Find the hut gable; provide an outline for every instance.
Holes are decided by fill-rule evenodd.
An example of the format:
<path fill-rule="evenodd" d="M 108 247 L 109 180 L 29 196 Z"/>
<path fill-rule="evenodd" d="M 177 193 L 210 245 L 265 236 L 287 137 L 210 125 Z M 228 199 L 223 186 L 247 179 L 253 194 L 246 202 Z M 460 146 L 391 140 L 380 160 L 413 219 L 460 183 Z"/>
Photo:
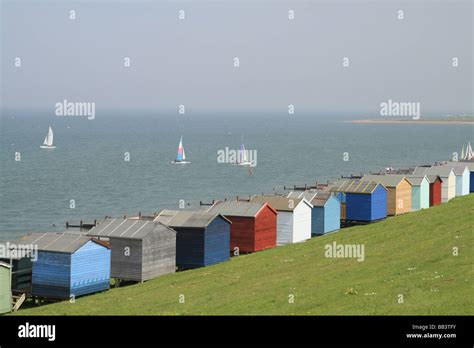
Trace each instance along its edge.
<path fill-rule="evenodd" d="M 426 175 L 419 176 L 415 176 L 411 175 L 412 176 L 407 176 L 407 180 L 411 183 L 412 187 L 412 210 L 415 211 L 421 209 L 429 208 L 430 185 L 430 181 Z"/>
<path fill-rule="evenodd" d="M 340 229 L 340 225 L 341 205 L 339 200 L 335 196 L 330 193 L 326 192 L 320 192 L 314 198 L 311 203 L 313 204 L 312 217 L 312 235 L 321 235 L 333 231 Z"/>

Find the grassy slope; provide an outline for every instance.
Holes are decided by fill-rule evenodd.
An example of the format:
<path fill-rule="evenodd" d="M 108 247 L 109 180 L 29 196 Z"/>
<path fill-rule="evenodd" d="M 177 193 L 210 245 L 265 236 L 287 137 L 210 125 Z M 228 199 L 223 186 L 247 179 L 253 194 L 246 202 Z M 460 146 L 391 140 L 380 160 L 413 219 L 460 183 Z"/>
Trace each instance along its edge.
<path fill-rule="evenodd" d="M 19 315 L 72 315 L 99 315 L 196 314 L 221 315 L 244 314 L 283 315 L 287 314 L 310 315 L 420 314 L 425 315 L 458 314 L 474 314 L 473 283 L 474 230 L 472 220 L 474 216 L 474 195 L 454 199 L 444 205 L 390 219 L 376 224 L 350 228 L 300 244 L 290 245 L 254 254 L 234 258 L 229 262 L 196 270 L 169 275 L 147 282 L 77 299 L 75 304 L 65 302 L 18 311 Z M 332 259 L 324 257 L 324 245 L 334 242 L 365 245 L 365 261 L 359 263 L 354 259 Z M 397 294 L 404 294 L 404 304 L 397 303 Z M 452 256 L 452 248 L 459 247 L 459 256 Z M 288 303 L 288 294 L 294 294 L 295 303 Z M 179 294 L 185 294 L 185 304 L 179 303 Z"/>

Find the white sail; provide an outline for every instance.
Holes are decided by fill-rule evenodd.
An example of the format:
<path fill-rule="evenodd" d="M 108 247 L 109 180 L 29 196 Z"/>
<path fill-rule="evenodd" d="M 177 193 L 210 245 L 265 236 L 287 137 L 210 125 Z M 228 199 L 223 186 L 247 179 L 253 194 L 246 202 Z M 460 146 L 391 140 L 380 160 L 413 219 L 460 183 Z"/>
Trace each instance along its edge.
<path fill-rule="evenodd" d="M 462 146 L 461 155 L 461 160 L 465 160 L 465 158 L 464 145 Z"/>
<path fill-rule="evenodd" d="M 48 132 L 46 139 L 47 141 L 46 145 L 48 146 L 52 146 L 53 144 L 53 132 L 51 127 L 49 127 Z"/>
<path fill-rule="evenodd" d="M 48 136 L 45 136 L 45 138 L 43 144 L 44 145 L 46 145 L 47 147 L 48 141 Z"/>
<path fill-rule="evenodd" d="M 471 160 L 474 158 L 474 154 L 470 143 L 469 141 L 467 147 L 466 152 L 465 159 L 470 161 Z"/>

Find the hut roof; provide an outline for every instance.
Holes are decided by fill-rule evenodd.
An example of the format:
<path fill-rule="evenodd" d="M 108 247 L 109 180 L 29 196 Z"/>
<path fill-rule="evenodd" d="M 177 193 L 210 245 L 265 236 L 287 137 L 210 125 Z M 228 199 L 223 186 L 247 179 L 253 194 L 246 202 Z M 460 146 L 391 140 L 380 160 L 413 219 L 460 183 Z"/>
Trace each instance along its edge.
<path fill-rule="evenodd" d="M 466 169 L 469 171 L 469 167 L 465 164 L 461 162 L 450 162 L 446 165 L 445 165 L 446 167 L 451 168 L 452 168 L 456 176 L 457 175 L 463 175 Z"/>
<path fill-rule="evenodd" d="M 312 206 L 306 199 L 302 198 L 294 198 L 277 195 L 260 195 L 252 198 L 251 201 L 254 202 L 266 202 L 272 206 L 275 210 L 280 211 L 286 211 L 291 212 L 299 205 L 301 201 L 304 201 L 307 205 Z"/>
<path fill-rule="evenodd" d="M 319 192 L 317 195 L 311 202 L 313 205 L 314 206 L 319 207 L 323 207 L 326 203 L 328 199 L 332 196 L 332 194 L 328 192 Z"/>
<path fill-rule="evenodd" d="M 21 237 L 19 241 L 23 243 L 37 245 L 39 251 L 63 252 L 66 253 L 73 253 L 84 245 L 91 240 L 97 243 L 97 242 L 97 241 L 83 234 L 77 234 L 66 232 L 61 233 L 51 232 L 45 233 L 34 233 Z M 106 248 L 107 246 L 98 242 Z"/>
<path fill-rule="evenodd" d="M 411 184 L 416 186 L 420 186 L 425 178 L 429 183 L 429 180 L 426 175 L 414 176 L 416 175 L 409 175 L 411 176 L 407 176 L 406 178 Z"/>
<path fill-rule="evenodd" d="M 229 220 L 222 215 L 218 213 L 210 212 L 203 210 L 169 210 L 165 209 L 160 212 L 157 216 L 154 221 L 160 222 L 166 225 L 171 227 L 198 228 L 206 228 L 215 218 L 219 216 L 228 222 L 231 223 Z"/>
<path fill-rule="evenodd" d="M 86 235 L 92 236 L 113 238 L 134 239 L 142 239 L 150 233 L 153 232 L 162 232 L 175 231 L 168 227 L 160 223 L 147 220 L 117 219 L 109 219 L 91 229 Z"/>
<path fill-rule="evenodd" d="M 317 196 L 318 192 L 318 190 L 312 189 L 304 191 L 292 191 L 286 196 L 289 198 L 305 198 L 308 202 L 312 202 L 313 199 Z"/>
<path fill-rule="evenodd" d="M 227 201 L 223 202 L 219 201 L 212 206 L 207 211 L 221 214 L 225 216 L 234 216 L 255 217 L 267 204 L 263 202 L 258 202 L 236 201 Z M 276 213 L 276 212 L 270 205 L 269 207 Z"/>
<path fill-rule="evenodd" d="M 458 162 L 448 162 L 448 164 L 465 165 L 467 166 L 470 171 L 474 171 L 474 161 L 462 161 Z"/>
<path fill-rule="evenodd" d="M 380 185 L 386 190 L 384 185 L 376 181 L 371 180 L 351 179 L 342 179 L 333 184 L 330 189 L 331 192 L 357 193 L 364 194 L 370 194 L 374 192 L 376 188 Z"/>
<path fill-rule="evenodd" d="M 430 181 L 430 184 L 435 182 L 438 178 L 441 182 L 442 181 L 441 177 L 438 175 L 426 175 L 426 178 L 427 176 L 429 183 Z"/>
<path fill-rule="evenodd" d="M 431 167 L 417 167 L 414 172 L 413 174 L 416 175 L 422 175 L 427 174 L 434 175 L 432 174 L 438 175 L 441 177 L 448 177 L 452 171 L 454 173 L 452 168 L 444 166 L 433 166 Z"/>
<path fill-rule="evenodd" d="M 0 261 L 0 266 L 2 267 L 11 268 L 11 265 L 7 263 Z"/>
<path fill-rule="evenodd" d="M 385 175 L 364 175 L 363 180 L 369 180 L 376 181 L 381 183 L 386 187 L 395 187 L 399 185 L 403 180 L 406 180 L 406 176 L 402 174 L 387 174 Z"/>

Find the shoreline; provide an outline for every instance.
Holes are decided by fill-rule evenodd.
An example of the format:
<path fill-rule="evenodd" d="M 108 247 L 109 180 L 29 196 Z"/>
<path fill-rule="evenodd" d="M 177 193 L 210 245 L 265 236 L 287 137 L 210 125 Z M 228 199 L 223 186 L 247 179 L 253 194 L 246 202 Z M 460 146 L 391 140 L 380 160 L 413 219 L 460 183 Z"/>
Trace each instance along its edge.
<path fill-rule="evenodd" d="M 355 120 L 343 121 L 345 123 L 369 124 L 448 124 L 465 125 L 467 124 L 474 125 L 474 118 L 472 121 L 460 120 L 384 120 L 364 119 Z"/>

